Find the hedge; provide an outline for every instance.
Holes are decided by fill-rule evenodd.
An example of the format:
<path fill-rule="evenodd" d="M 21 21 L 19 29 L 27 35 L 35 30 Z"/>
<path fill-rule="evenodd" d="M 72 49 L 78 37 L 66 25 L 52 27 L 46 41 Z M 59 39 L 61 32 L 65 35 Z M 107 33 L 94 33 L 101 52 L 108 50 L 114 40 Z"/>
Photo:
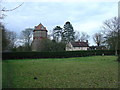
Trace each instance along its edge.
<path fill-rule="evenodd" d="M 115 55 L 115 51 L 113 50 L 90 50 L 86 51 L 71 51 L 57 52 L 2 52 L 2 58 L 3 60 L 7 60 L 10 59 L 8 60 L 13 59 L 28 59 L 43 58 L 62 58 L 77 57 L 91 56 L 100 55 L 104 55 L 102 54 L 107 55 Z"/>

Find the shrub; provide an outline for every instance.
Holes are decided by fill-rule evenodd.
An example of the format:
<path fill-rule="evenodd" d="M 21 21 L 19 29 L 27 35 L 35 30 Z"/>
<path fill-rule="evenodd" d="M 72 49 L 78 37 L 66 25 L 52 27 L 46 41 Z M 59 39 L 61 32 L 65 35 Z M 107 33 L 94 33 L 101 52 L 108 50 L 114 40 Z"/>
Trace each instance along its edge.
<path fill-rule="evenodd" d="M 70 51 L 56 52 L 3 52 L 2 55 L 3 60 L 10 59 L 27 59 L 42 58 L 62 58 L 77 57 L 83 57 L 88 56 L 103 55 L 101 54 L 108 55 L 114 55 L 115 53 L 115 51 L 113 50 L 91 50 L 87 51 Z"/>

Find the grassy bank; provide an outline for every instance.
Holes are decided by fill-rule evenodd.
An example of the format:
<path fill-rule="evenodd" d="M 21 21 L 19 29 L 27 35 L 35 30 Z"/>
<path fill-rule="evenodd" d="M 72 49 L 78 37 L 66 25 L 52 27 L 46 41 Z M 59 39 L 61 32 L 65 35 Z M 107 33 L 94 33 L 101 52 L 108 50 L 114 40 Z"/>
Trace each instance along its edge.
<path fill-rule="evenodd" d="M 118 77 L 118 62 L 114 61 L 118 58 L 115 56 L 93 56 L 89 57 L 85 57 L 58 59 L 34 59 L 16 60 L 9 60 L 3 61 L 3 88 L 46 88 L 115 88 L 117 87 Z"/>

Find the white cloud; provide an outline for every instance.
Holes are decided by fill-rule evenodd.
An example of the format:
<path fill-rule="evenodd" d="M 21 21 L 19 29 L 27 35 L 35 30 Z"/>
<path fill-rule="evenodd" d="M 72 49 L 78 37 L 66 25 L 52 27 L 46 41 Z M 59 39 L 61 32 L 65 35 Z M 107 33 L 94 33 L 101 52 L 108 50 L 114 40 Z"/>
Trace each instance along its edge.
<path fill-rule="evenodd" d="M 10 29 L 19 32 L 23 30 L 27 27 L 33 27 L 38 24 L 41 23 L 49 30 L 51 30 L 56 26 L 58 25 L 62 27 L 66 21 L 70 21 L 72 24 L 75 30 L 83 31 L 86 32 L 91 35 L 99 30 L 104 20 L 109 19 L 115 16 L 117 16 L 117 2 L 104 2 L 104 1 L 102 2 L 64 2 L 41 2 L 37 3 L 33 2 L 26 2 L 19 8 L 14 11 L 5 13 L 9 16 L 7 16 L 4 21 L 8 24 L 5 26 Z M 12 8 L 22 3 L 20 2 L 17 3 L 9 2 L 5 4 L 7 8 Z"/>
<path fill-rule="evenodd" d="M 89 22 L 81 23 L 77 23 L 73 24 L 75 30 L 82 32 L 86 32 L 90 35 L 98 31 L 99 30 L 99 26 L 102 24 L 100 22 L 92 21 L 87 21 Z"/>

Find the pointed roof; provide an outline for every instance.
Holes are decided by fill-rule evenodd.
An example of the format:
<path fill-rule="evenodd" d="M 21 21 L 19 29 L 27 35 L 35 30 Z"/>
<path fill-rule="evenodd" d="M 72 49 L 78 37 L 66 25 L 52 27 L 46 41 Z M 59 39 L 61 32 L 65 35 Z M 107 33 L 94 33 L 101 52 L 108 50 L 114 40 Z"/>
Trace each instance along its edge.
<path fill-rule="evenodd" d="M 46 27 L 45 27 L 40 23 L 37 27 L 36 25 L 34 30 L 36 31 L 37 30 L 43 30 L 47 31 Z"/>

